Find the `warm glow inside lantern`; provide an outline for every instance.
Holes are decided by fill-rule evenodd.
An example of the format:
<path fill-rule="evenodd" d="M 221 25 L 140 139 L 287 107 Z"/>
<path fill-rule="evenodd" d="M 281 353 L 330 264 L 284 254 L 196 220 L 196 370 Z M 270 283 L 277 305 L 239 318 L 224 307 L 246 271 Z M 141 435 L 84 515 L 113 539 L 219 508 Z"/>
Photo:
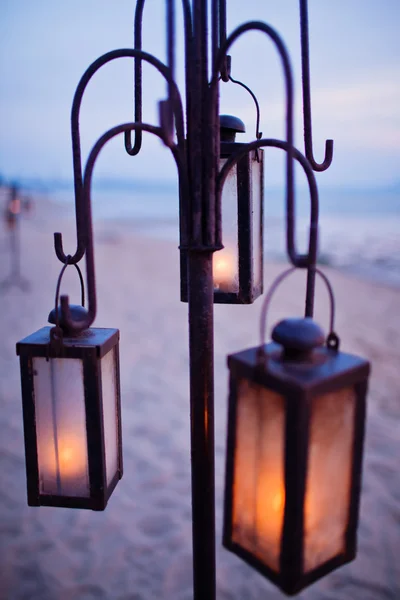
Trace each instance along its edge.
<path fill-rule="evenodd" d="M 265 345 L 260 357 L 260 348 L 254 348 L 229 356 L 230 382 L 224 533 L 224 545 L 265 575 L 288 594 L 294 594 L 332 570 L 355 558 L 365 414 L 365 403 L 369 365 L 366 360 L 322 345 L 324 338 L 322 331 L 310 318 L 285 320 L 275 327 L 272 338 L 277 342 Z"/>
<path fill-rule="evenodd" d="M 64 336 L 60 350 L 55 353 L 50 342 L 50 327 L 45 327 L 17 343 L 17 353 L 20 357 L 28 496 L 28 505 L 33 506 L 45 505 L 104 510 L 111 494 L 122 474 L 122 456 L 119 379 L 119 330 L 113 329 L 91 328 L 74 337 Z"/>
<path fill-rule="evenodd" d="M 264 195 L 263 166 L 264 154 L 262 149 L 245 154 L 231 169 L 223 186 L 221 204 L 222 231 L 224 248 L 215 252 L 213 258 L 214 303 L 252 303 L 263 291 L 263 199 Z M 235 141 L 236 133 L 245 132 L 245 125 L 240 119 L 227 115 L 220 115 L 220 171 L 229 158 L 246 145 Z M 181 252 L 181 300 L 187 302 L 187 264 L 185 251 Z"/>

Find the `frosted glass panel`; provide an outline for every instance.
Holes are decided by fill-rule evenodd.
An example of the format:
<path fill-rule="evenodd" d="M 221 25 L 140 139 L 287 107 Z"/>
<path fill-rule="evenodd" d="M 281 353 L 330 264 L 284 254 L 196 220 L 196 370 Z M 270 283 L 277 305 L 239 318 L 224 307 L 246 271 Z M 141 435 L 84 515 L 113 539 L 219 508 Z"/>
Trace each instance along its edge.
<path fill-rule="evenodd" d="M 353 387 L 313 398 L 310 428 L 310 440 L 304 511 L 305 527 L 304 572 L 312 570 L 344 550 L 345 541 L 344 537 L 349 511 L 354 425 L 355 395 Z"/>
<path fill-rule="evenodd" d="M 214 289 L 225 292 L 238 292 L 239 288 L 238 269 L 238 247 L 237 200 L 238 196 L 237 187 L 237 169 L 235 165 L 231 170 L 225 182 L 223 189 L 221 202 L 222 206 L 222 238 L 224 249 L 213 253 L 213 269 Z M 222 168 L 227 159 L 220 159 L 220 169 Z"/>
<path fill-rule="evenodd" d="M 103 413 L 104 419 L 104 429 L 106 462 L 106 476 L 108 486 L 118 469 L 118 436 L 117 397 L 116 363 L 115 358 L 116 347 L 106 354 L 101 360 L 102 386 Z"/>
<path fill-rule="evenodd" d="M 261 174 L 262 164 L 260 155 L 260 162 L 255 158 L 255 154 L 252 154 L 251 159 L 251 174 L 252 196 L 252 223 L 253 245 L 252 249 L 253 271 L 253 285 L 256 287 L 260 285 L 261 281 L 261 255 L 262 249 L 260 248 L 261 240 L 260 228 L 261 218 L 261 187 L 262 183 Z"/>
<path fill-rule="evenodd" d="M 239 384 L 236 429 L 236 442 L 233 490 L 233 540 L 256 556 L 275 571 L 279 569 L 280 551 L 285 502 L 284 491 L 284 429 L 285 417 L 283 396 L 243 379 Z"/>
<path fill-rule="evenodd" d="M 33 362 L 35 406 L 39 471 L 39 485 L 40 493 L 67 496 L 90 497 L 88 470 L 87 443 L 82 361 L 78 359 L 49 359 L 34 357 Z"/>

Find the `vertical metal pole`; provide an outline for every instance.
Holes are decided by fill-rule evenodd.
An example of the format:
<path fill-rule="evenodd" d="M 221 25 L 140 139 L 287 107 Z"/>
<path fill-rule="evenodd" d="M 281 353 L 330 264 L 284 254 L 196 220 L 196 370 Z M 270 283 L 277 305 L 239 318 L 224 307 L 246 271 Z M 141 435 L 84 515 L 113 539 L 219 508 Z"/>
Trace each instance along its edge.
<path fill-rule="evenodd" d="M 209 114 L 207 14 L 207 0 L 193 0 L 193 56 L 189 65 L 192 102 L 188 116 L 188 136 L 190 140 L 188 160 L 191 166 L 192 195 L 189 227 L 188 280 L 190 388 L 191 452 L 192 486 L 192 527 L 194 600 L 216 600 L 215 531 L 215 479 L 214 456 L 214 376 L 213 353 L 213 301 L 212 252 L 205 249 L 204 245 L 212 216 L 210 204 L 212 183 L 207 172 L 210 154 L 214 149 L 207 147 L 210 143 L 210 118 Z"/>
<path fill-rule="evenodd" d="M 215 479 L 214 456 L 214 376 L 213 353 L 213 300 L 212 253 L 191 251 L 188 254 L 189 280 L 188 296 L 189 306 L 189 330 L 191 433 L 192 499 L 193 570 L 194 600 L 216 600 L 215 535 Z"/>

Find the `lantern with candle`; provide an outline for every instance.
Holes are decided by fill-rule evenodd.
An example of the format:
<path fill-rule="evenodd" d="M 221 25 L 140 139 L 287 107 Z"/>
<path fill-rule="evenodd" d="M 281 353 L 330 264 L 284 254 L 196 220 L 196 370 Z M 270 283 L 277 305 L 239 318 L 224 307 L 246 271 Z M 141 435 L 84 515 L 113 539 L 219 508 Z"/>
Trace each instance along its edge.
<path fill-rule="evenodd" d="M 339 351 L 339 339 L 334 332 L 333 294 L 327 278 L 317 269 L 328 286 L 332 303 L 332 311 L 330 333 L 326 339 L 320 327 L 309 317 L 280 321 L 272 331 L 272 343 L 264 345 L 264 323 L 262 327 L 262 345 L 229 356 L 230 384 L 225 502 L 224 545 L 261 572 L 288 594 L 294 594 L 332 570 L 354 558 L 356 551 L 356 532 L 358 519 L 367 383 L 370 366 L 365 359 Z M 264 303 L 263 318 L 273 290 L 273 286 Z M 279 278 L 278 283 L 293 270 L 289 269 Z"/>
<path fill-rule="evenodd" d="M 223 186 L 221 197 L 221 212 L 224 247 L 214 252 L 213 261 L 214 303 L 236 303 L 245 304 L 252 303 L 263 292 L 263 198 L 264 194 L 263 171 L 264 152 L 261 148 L 247 153 L 230 169 Z M 247 144 L 235 142 L 236 134 L 245 132 L 245 125 L 239 118 L 229 115 L 220 115 L 220 170 L 224 166 L 229 158 L 248 145 Z M 186 252 L 181 250 L 181 300 L 187 302 L 187 265 Z"/>
<path fill-rule="evenodd" d="M 93 307 L 88 311 L 82 306 L 68 306 L 68 297 L 61 296 L 63 311 L 58 306 L 59 286 L 68 261 L 61 271 L 56 294 L 56 308 L 51 311 L 48 319 L 55 327 L 44 327 L 17 343 L 17 353 L 20 358 L 27 480 L 28 506 L 52 506 L 104 510 L 117 483 L 122 476 L 122 455 L 119 376 L 119 331 L 115 329 L 91 328 L 85 326 L 93 319 Z M 82 305 L 84 300 L 82 286 Z"/>

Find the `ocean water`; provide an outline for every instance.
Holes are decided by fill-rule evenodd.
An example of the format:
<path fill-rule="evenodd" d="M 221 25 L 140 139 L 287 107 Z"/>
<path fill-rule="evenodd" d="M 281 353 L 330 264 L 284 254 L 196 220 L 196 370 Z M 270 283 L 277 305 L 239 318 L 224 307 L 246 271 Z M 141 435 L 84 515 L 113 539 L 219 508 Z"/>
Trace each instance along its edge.
<path fill-rule="evenodd" d="M 400 187 L 390 189 L 320 189 L 319 261 L 368 279 L 400 288 Z M 94 219 L 127 222 L 140 234 L 172 240 L 179 244 L 178 217 L 178 190 L 170 183 L 150 187 L 142 186 L 138 189 L 125 186 L 121 189 L 99 188 L 93 190 L 92 197 Z M 285 200 L 283 191 L 275 189 L 266 189 L 264 212 L 264 249 L 266 258 L 285 261 Z M 307 250 L 309 208 L 309 198 L 306 190 L 296 190 L 296 240 L 299 253 Z M 64 190 L 52 193 L 50 197 L 64 205 L 68 203 L 73 211 L 73 192 Z M 235 206 L 231 209 L 233 218 Z"/>

